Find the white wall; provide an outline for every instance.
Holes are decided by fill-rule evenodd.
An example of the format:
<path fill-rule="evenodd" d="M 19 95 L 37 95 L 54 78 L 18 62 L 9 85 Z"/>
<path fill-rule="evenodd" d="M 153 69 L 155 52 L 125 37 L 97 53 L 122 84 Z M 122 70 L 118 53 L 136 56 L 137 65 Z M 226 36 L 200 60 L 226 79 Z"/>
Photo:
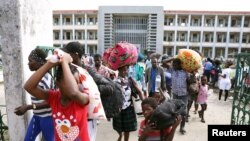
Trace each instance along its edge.
<path fill-rule="evenodd" d="M 31 50 L 35 48 L 38 45 L 48 46 L 52 46 L 52 11 L 50 7 L 50 0 L 0 0 L 0 34 L 1 40 L 4 70 L 4 80 L 6 103 L 7 106 L 8 122 L 10 138 L 11 141 L 22 141 L 24 137 L 26 131 L 27 123 L 27 116 L 17 116 L 14 114 L 14 110 L 16 107 L 26 103 L 26 97 L 28 94 L 22 89 L 23 85 L 30 75 L 31 73 L 27 65 L 28 61 L 28 56 Z"/>

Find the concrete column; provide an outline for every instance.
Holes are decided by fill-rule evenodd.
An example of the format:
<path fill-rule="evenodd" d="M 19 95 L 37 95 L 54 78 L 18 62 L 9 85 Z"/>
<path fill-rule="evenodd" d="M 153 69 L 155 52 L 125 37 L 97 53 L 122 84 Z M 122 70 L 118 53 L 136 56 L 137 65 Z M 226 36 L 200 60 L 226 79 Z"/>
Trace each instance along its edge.
<path fill-rule="evenodd" d="M 64 15 L 60 14 L 60 46 L 63 47 L 63 39 L 64 41 L 63 36 L 63 31 L 64 33 L 63 28 L 63 16 Z"/>
<path fill-rule="evenodd" d="M 84 31 L 85 36 L 84 43 L 84 50 L 85 52 L 83 53 L 87 54 L 88 51 L 87 50 L 88 47 L 87 42 L 88 38 L 87 31 L 88 22 L 87 17 L 88 16 L 86 12 L 84 15 L 85 24 L 83 25 L 85 26 Z"/>
<path fill-rule="evenodd" d="M 242 17 L 241 21 L 241 25 L 240 34 L 240 40 L 239 38 L 240 42 L 239 40 L 240 47 L 239 45 L 238 52 L 236 53 L 241 53 L 242 44 L 243 34 L 244 23 L 245 19 L 245 15 L 242 15 L 241 19 Z"/>
<path fill-rule="evenodd" d="M 188 17 L 188 26 L 187 24 L 188 28 L 187 35 L 187 41 L 186 39 L 187 44 L 186 48 L 189 49 L 190 42 L 191 42 L 190 38 L 191 34 L 190 32 L 191 20 L 191 14 L 189 14 Z"/>
<path fill-rule="evenodd" d="M 28 78 L 31 74 L 27 64 L 29 59 L 27 57 L 32 49 L 34 49 L 37 45 L 44 46 L 52 46 L 53 42 L 52 19 L 52 9 L 51 11 L 49 0 L 0 0 L 0 43 L 2 48 L 3 68 L 4 81 L 5 93 L 7 112 L 8 122 L 10 141 L 23 141 L 26 131 L 27 124 L 28 120 L 26 113 L 25 116 L 16 116 L 14 113 L 14 109 L 18 106 L 22 105 L 26 103 L 26 96 L 30 95 L 23 90 L 23 85 Z"/>

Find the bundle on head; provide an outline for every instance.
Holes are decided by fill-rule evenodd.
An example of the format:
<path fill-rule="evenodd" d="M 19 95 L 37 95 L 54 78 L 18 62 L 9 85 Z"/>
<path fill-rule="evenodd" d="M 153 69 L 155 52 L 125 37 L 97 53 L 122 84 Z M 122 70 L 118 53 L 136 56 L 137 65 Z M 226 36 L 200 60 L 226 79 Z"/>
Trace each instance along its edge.
<path fill-rule="evenodd" d="M 121 67 L 128 65 L 130 65 L 136 63 L 138 58 L 138 54 L 136 46 L 133 44 L 125 42 L 118 42 L 114 47 L 106 49 L 103 55 L 103 59 L 104 63 L 108 65 L 108 67 L 114 70 L 116 70 Z"/>

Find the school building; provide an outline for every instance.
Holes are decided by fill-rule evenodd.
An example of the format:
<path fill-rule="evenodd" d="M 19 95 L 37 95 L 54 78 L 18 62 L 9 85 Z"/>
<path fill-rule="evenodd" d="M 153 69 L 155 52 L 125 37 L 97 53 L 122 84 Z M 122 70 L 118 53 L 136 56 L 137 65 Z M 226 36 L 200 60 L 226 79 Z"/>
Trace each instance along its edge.
<path fill-rule="evenodd" d="M 146 50 L 166 54 L 173 56 L 177 54 L 179 49 L 186 48 L 192 49 L 201 52 L 205 57 L 216 58 L 233 58 L 234 55 L 241 52 L 250 52 L 250 12 L 216 11 L 174 11 L 164 10 L 162 6 L 100 6 L 98 10 L 53 10 L 53 42 L 55 47 L 62 47 L 71 41 L 78 41 L 83 44 L 83 48 L 86 54 L 102 53 L 107 48 L 111 47 L 116 43 L 120 41 L 126 41 L 137 45 L 138 48 L 142 51 Z"/>

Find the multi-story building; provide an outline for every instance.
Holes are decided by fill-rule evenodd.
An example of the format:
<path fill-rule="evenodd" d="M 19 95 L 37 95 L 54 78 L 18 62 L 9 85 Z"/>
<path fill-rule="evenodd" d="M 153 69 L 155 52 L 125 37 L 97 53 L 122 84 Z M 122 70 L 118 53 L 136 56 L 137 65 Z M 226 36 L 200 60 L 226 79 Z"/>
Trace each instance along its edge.
<path fill-rule="evenodd" d="M 54 11 L 53 14 L 54 27 L 53 31 L 54 35 L 54 46 L 62 46 L 71 41 L 75 41 L 76 40 L 82 43 L 86 54 L 90 54 L 97 53 L 95 52 L 103 53 L 104 49 L 111 47 L 116 43 L 120 41 L 127 41 L 137 45 L 141 50 L 150 50 L 165 54 L 172 56 L 178 53 L 178 50 L 182 48 L 189 48 L 201 52 L 205 57 L 216 58 L 221 57 L 228 58 L 232 58 L 234 54 L 242 52 L 250 52 L 250 12 L 210 11 L 164 11 L 162 7 L 153 6 L 137 7 L 129 6 L 125 7 L 107 6 L 99 7 L 98 11 L 77 10 L 67 11 Z"/>

